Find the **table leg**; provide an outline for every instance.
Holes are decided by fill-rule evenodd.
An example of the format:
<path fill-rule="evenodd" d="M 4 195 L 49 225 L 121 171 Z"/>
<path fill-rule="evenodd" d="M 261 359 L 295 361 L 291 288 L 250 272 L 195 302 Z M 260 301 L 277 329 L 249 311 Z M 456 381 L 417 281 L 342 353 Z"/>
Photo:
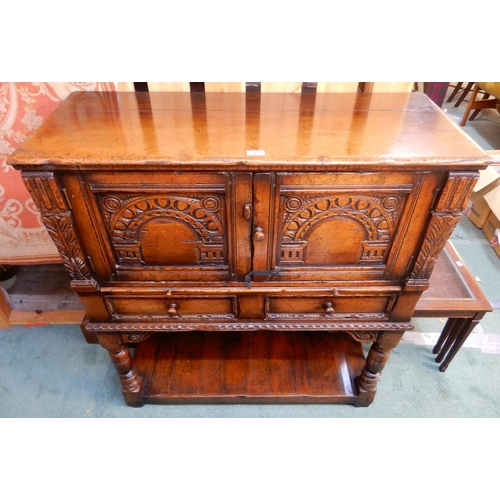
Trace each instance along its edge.
<path fill-rule="evenodd" d="M 443 362 L 438 369 L 442 372 L 446 371 L 449 364 L 463 344 L 468 337 L 471 332 L 474 328 L 479 322 L 479 320 L 475 320 L 471 318 L 462 318 L 462 324 L 459 331 L 449 351 L 445 357 Z"/>
<path fill-rule="evenodd" d="M 453 324 L 453 329 L 448 336 L 443 346 L 440 350 L 436 357 L 435 361 L 438 363 L 442 362 L 447 354 L 453 347 L 457 339 L 461 334 L 464 328 L 466 328 L 468 324 L 471 320 L 471 318 L 456 318 Z"/>
<path fill-rule="evenodd" d="M 369 406 L 374 399 L 376 392 L 376 387 L 382 371 L 386 364 L 391 351 L 399 342 L 403 333 L 384 332 L 378 335 L 377 341 L 372 344 L 360 376 L 357 378 L 357 382 L 359 394 L 358 399 L 355 405 L 358 407 Z"/>
<path fill-rule="evenodd" d="M 99 342 L 107 351 L 116 368 L 121 382 L 123 395 L 128 406 L 139 407 L 144 405 L 141 396 L 143 379 L 137 374 L 129 348 L 122 341 L 120 334 L 97 334 Z"/>
<path fill-rule="evenodd" d="M 445 342 L 450 336 L 454 334 L 459 325 L 461 318 L 449 318 L 446 323 L 438 340 L 432 351 L 435 354 L 439 354 Z"/>

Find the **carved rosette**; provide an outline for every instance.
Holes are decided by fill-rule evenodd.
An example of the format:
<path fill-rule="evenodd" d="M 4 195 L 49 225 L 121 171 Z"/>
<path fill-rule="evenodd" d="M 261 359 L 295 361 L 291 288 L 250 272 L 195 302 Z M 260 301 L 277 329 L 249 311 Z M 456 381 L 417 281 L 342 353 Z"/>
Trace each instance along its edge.
<path fill-rule="evenodd" d="M 307 245 L 307 234 L 318 222 L 323 222 L 327 219 L 340 217 L 353 219 L 364 228 L 366 239 L 363 243 L 363 249 L 361 261 L 380 262 L 384 260 L 396 223 L 404 205 L 405 196 L 397 193 L 378 196 L 352 196 L 344 195 L 325 197 L 291 196 L 284 199 L 283 204 L 282 262 L 305 262 L 304 257 Z"/>
<path fill-rule="evenodd" d="M 142 342 L 146 340 L 150 337 L 151 333 L 128 333 L 122 335 L 122 340 L 127 343 L 138 343 Z"/>
<path fill-rule="evenodd" d="M 220 198 L 215 196 L 193 197 L 176 196 L 165 194 L 159 194 L 142 196 L 122 194 L 114 194 L 101 197 L 99 201 L 112 241 L 120 261 L 135 263 L 142 263 L 141 240 L 141 230 L 150 221 L 172 220 L 186 224 L 196 235 L 199 241 L 195 243 L 198 252 L 200 264 L 209 261 L 210 263 L 225 262 L 223 239 L 223 210 Z"/>

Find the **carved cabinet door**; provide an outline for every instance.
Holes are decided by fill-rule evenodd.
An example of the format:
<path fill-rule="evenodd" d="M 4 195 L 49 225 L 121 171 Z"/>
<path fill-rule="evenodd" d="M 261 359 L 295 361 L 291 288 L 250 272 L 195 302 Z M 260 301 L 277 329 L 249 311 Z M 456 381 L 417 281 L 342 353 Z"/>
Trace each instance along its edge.
<path fill-rule="evenodd" d="M 400 172 L 396 173 L 346 173 L 310 174 L 302 173 L 254 174 L 253 269 L 272 270 L 271 280 L 304 281 L 332 280 L 339 281 L 361 281 L 398 279 L 404 276 L 418 243 L 419 231 L 425 225 L 433 200 L 433 191 L 439 184 L 441 176 L 427 173 Z"/>
<path fill-rule="evenodd" d="M 97 276 L 102 280 L 163 281 L 228 282 L 242 280 L 251 267 L 250 229 L 251 215 L 244 212 L 244 206 L 252 203 L 251 174 L 207 173 L 171 173 L 121 172 L 117 173 L 88 173 L 80 183 L 74 176 L 63 177 L 63 182 L 73 200 L 73 213 L 80 228 L 87 228 L 80 234 Z"/>
<path fill-rule="evenodd" d="M 405 276 L 416 250 L 434 199 L 434 191 L 442 181 L 442 175 L 428 172 L 370 173 L 300 173 L 118 172 L 93 172 L 78 176 L 61 174 L 61 181 L 72 203 L 72 212 L 77 224 L 85 254 L 90 260 L 94 275 L 100 280 L 150 281 L 242 284 L 251 271 L 253 281 L 290 281 L 306 283 L 313 281 L 360 281 L 397 280 Z"/>

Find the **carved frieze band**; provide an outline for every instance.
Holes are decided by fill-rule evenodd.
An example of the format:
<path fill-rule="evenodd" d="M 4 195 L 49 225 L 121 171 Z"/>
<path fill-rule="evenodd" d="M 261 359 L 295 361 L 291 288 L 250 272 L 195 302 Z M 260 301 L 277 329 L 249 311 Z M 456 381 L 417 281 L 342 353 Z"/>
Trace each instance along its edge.
<path fill-rule="evenodd" d="M 479 177 L 479 172 L 451 172 L 449 176 L 437 204 L 435 208 L 436 212 L 449 213 L 458 213 L 463 211 L 471 195 L 473 188 Z"/>
<path fill-rule="evenodd" d="M 375 342 L 380 332 L 376 331 L 348 331 L 347 333 L 355 340 L 361 342 Z M 144 341 L 148 339 L 154 332 L 138 332 L 136 333 L 123 333 L 121 336 L 123 341 L 129 343 L 139 343 Z M 84 327 L 87 332 L 87 325 Z"/>
<path fill-rule="evenodd" d="M 460 215 L 449 215 L 437 214 L 434 212 L 422 246 L 411 275 L 412 279 L 428 279 L 431 275 L 438 258 L 446 243 L 454 230 L 460 219 Z"/>
<path fill-rule="evenodd" d="M 42 216 L 45 225 L 59 252 L 63 258 L 63 262 L 68 272 L 73 280 L 91 280 L 91 275 L 87 266 L 83 252 L 79 243 L 75 232 L 71 214 L 67 213 L 58 215 L 55 214 Z"/>
<path fill-rule="evenodd" d="M 353 323 L 342 323 L 338 322 L 330 323 L 275 323 L 253 322 L 251 323 L 176 323 L 171 324 L 159 323 L 88 323 L 85 328 L 87 332 L 116 332 L 126 334 L 130 332 L 148 332 L 152 333 L 159 332 L 192 331 L 200 330 L 205 331 L 246 331 L 244 332 L 261 330 L 278 331 L 309 330 L 359 332 L 373 332 L 377 334 L 381 331 L 395 331 L 402 332 L 413 329 L 413 324 L 405 322 L 403 323 L 375 322 L 363 323 L 359 322 Z"/>
<path fill-rule="evenodd" d="M 284 201 L 284 236 L 286 240 L 300 240 L 313 224 L 318 221 L 327 218 L 342 215 L 356 219 L 363 225 L 371 239 L 388 239 L 390 230 L 394 223 L 398 213 L 401 209 L 403 197 L 399 194 L 390 194 L 379 198 L 372 196 L 353 196 L 303 197 L 295 196 L 287 197 Z"/>
<path fill-rule="evenodd" d="M 43 213 L 61 213 L 67 211 L 69 207 L 64 198 L 63 192 L 53 172 L 34 173 L 32 172 L 23 172 L 22 176 L 24 183 L 33 199 L 38 209 Z"/>

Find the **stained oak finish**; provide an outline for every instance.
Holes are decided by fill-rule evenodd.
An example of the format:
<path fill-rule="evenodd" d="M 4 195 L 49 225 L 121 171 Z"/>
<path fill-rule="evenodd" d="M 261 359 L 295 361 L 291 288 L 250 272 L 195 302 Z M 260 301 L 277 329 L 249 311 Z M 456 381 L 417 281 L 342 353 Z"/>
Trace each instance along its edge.
<path fill-rule="evenodd" d="M 336 402 L 367 406 L 373 401 L 383 367 L 406 329 L 442 250 L 459 219 L 480 171 L 491 162 L 485 153 L 456 128 L 428 98 L 420 93 L 358 94 L 181 92 L 73 93 L 43 125 L 8 160 L 20 170 L 87 312 L 81 327 L 87 340 L 106 347 L 119 375 L 127 404 L 135 407 L 147 402 L 280 401 Z M 365 361 L 360 362 L 362 351 L 354 342 L 372 343 Z M 289 388 L 275 390 L 272 380 L 279 380 Z M 347 372 L 352 385 L 340 383 Z M 317 356 L 307 353 L 325 352 L 319 363 Z M 318 392 L 311 389 L 317 382 L 323 388 Z M 196 372 L 187 371 L 192 359 Z M 267 351 L 259 346 L 276 346 Z"/>
<path fill-rule="evenodd" d="M 327 332 L 312 334 L 306 332 L 280 333 L 259 332 L 251 333 L 221 333 L 189 332 L 155 337 L 148 342 L 138 344 L 134 358 L 138 373 L 147 382 L 144 388 L 143 399 L 149 403 L 198 403 L 201 398 L 210 403 L 238 402 L 263 403 L 303 403 L 314 402 L 355 404 L 357 396 L 356 379 L 360 374 L 365 361 L 361 345 L 347 334 L 333 335 Z"/>

